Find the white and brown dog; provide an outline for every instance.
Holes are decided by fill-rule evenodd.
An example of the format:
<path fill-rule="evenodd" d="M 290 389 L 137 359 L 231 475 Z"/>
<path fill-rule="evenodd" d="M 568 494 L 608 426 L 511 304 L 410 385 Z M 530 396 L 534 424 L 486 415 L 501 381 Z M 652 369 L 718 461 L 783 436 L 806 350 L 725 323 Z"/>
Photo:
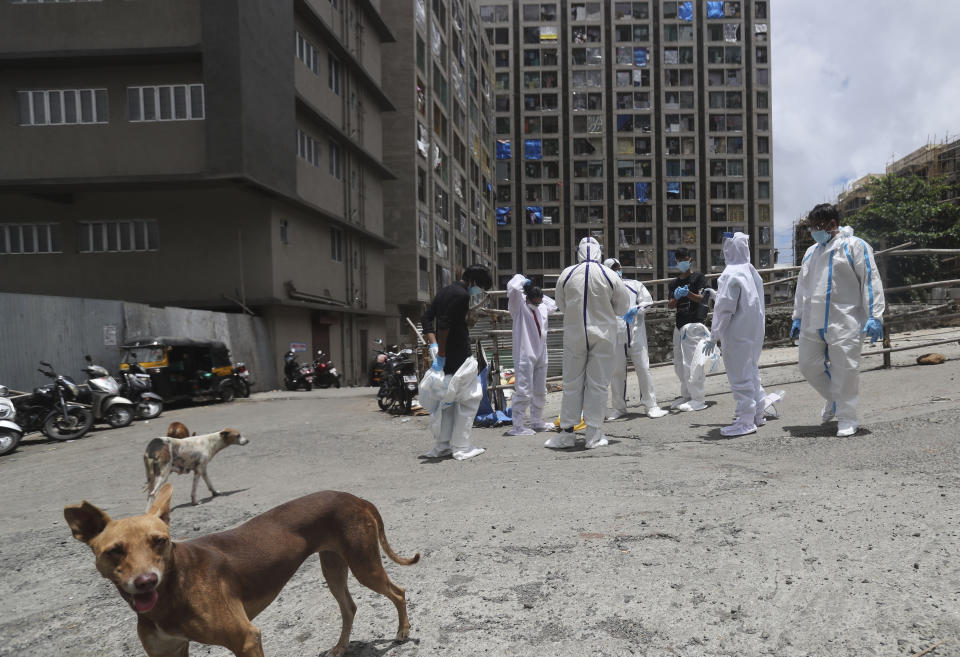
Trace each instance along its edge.
<path fill-rule="evenodd" d="M 193 472 L 194 476 L 191 497 L 192 504 L 197 505 L 196 493 L 200 477 L 202 477 L 213 497 L 219 494 L 211 482 L 207 472 L 207 465 L 218 452 L 229 445 L 246 445 L 249 441 L 234 429 L 226 428 L 218 432 L 202 435 L 188 436 L 188 429 L 180 422 L 174 422 L 170 426 L 166 437 L 153 439 L 147 446 L 144 456 L 147 483 L 143 490 L 148 493 L 147 509 L 149 509 L 158 491 L 167 480 L 171 472 L 181 474 Z"/>

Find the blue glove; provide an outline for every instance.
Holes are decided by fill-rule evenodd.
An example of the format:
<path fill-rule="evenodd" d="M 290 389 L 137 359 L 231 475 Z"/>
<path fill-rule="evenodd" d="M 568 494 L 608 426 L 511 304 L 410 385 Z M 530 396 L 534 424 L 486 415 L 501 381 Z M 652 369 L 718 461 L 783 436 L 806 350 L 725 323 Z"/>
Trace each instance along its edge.
<path fill-rule="evenodd" d="M 717 341 L 711 339 L 704 341 L 702 349 L 704 354 L 708 357 L 712 355 L 717 345 Z"/>
<path fill-rule="evenodd" d="M 801 323 L 801 319 L 794 319 L 790 332 L 790 338 L 798 338 L 800 333 Z"/>
<path fill-rule="evenodd" d="M 870 344 L 872 344 L 883 337 L 883 333 L 882 324 L 876 318 L 871 318 L 867 320 L 862 332 L 866 334 L 870 337 Z"/>
<path fill-rule="evenodd" d="M 438 372 L 442 373 L 444 368 L 446 357 L 444 356 L 437 356 L 434 360 L 431 369 Z"/>
<path fill-rule="evenodd" d="M 726 232 L 726 231 L 722 233 L 722 238 L 732 239 L 734 237 L 734 233 L 732 232 Z"/>
<path fill-rule="evenodd" d="M 432 360 L 436 360 L 438 353 L 439 348 L 438 343 L 431 343 L 429 346 L 429 350 Z"/>
<path fill-rule="evenodd" d="M 638 307 L 632 307 L 623 317 L 624 321 L 628 324 L 632 323 L 636 317 L 638 313 Z"/>
<path fill-rule="evenodd" d="M 689 286 L 682 286 L 675 289 L 674 295 L 675 299 L 679 300 L 680 299 L 687 296 L 689 293 Z"/>
<path fill-rule="evenodd" d="M 527 278 L 525 278 L 524 281 L 524 287 L 531 285 L 532 283 L 531 279 Z"/>

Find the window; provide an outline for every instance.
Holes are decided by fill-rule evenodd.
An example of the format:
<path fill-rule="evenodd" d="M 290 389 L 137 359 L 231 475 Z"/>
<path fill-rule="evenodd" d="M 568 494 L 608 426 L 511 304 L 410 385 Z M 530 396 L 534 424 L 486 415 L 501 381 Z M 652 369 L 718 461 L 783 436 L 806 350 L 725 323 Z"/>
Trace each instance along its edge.
<path fill-rule="evenodd" d="M 338 179 L 342 179 L 342 158 L 341 147 L 334 141 L 330 140 L 328 143 L 329 153 L 329 171 L 331 175 Z"/>
<path fill-rule="evenodd" d="M 769 177 L 770 173 L 770 163 L 769 159 L 758 159 L 757 163 L 758 167 L 758 176 Z"/>
<path fill-rule="evenodd" d="M 308 68 L 315 74 L 319 76 L 319 54 L 317 48 L 298 31 L 296 33 L 296 57 Z"/>
<path fill-rule="evenodd" d="M 759 181 L 758 184 L 758 199 L 769 200 L 770 198 L 770 182 L 766 181 Z"/>
<path fill-rule="evenodd" d="M 68 90 L 18 91 L 19 121 L 21 126 L 38 125 L 60 125 L 108 123 L 108 97 L 106 89 L 74 89 Z"/>
<path fill-rule="evenodd" d="M 769 153 L 769 137 L 763 136 L 759 136 L 757 139 L 757 152 L 764 154 Z"/>
<path fill-rule="evenodd" d="M 416 38 L 416 60 L 417 66 L 421 71 L 425 73 L 425 44 L 421 36 L 417 33 Z"/>
<path fill-rule="evenodd" d="M 339 95 L 341 94 L 342 72 L 342 63 L 330 52 L 328 52 L 329 63 L 328 76 L 328 86 L 335 94 Z"/>
<path fill-rule="evenodd" d="M 319 168 L 320 164 L 320 146 L 317 140 L 299 128 L 297 128 L 297 155 L 313 166 Z"/>
<path fill-rule="evenodd" d="M 343 232 L 339 229 L 335 228 L 331 228 L 331 259 L 336 262 L 343 262 Z"/>
<path fill-rule="evenodd" d="M 424 203 L 427 203 L 427 192 L 426 173 L 423 168 L 417 167 L 417 192 L 418 200 Z"/>
<path fill-rule="evenodd" d="M 182 120 L 204 120 L 204 85 L 199 84 L 191 85 L 176 85 L 131 87 L 127 89 L 128 115 L 130 122 L 144 122 Z"/>
<path fill-rule="evenodd" d="M 28 254 L 61 253 L 60 224 L 0 224 L 0 254 Z"/>
<path fill-rule="evenodd" d="M 81 253 L 130 252 L 155 251 L 159 249 L 159 225 L 157 220 L 127 220 L 123 221 L 83 222 L 78 224 L 79 249 Z"/>

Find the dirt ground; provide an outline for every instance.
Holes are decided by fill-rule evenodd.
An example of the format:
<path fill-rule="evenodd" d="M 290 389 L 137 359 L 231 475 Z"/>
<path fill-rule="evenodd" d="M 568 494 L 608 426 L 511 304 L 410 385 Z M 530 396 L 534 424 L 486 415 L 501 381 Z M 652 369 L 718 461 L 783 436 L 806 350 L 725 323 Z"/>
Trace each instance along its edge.
<path fill-rule="evenodd" d="M 144 510 L 142 449 L 174 419 L 200 433 L 235 426 L 252 442 L 225 450 L 211 463 L 211 479 L 226 495 L 211 499 L 201 482 L 201 505 L 189 505 L 190 476 L 174 476 L 173 536 L 182 540 L 229 528 L 283 501 L 320 489 L 345 489 L 377 504 L 390 542 L 399 555 L 422 554 L 419 565 L 385 565 L 392 580 L 406 588 L 412 629 L 409 642 L 393 644 L 397 616 L 390 602 L 350 580 L 358 609 L 349 656 L 507 655 L 908 656 L 946 639 L 931 657 L 960 656 L 960 442 L 960 346 L 931 348 L 952 358 L 939 367 L 911 365 L 918 352 L 896 355 L 894 370 L 875 370 L 880 358 L 865 358 L 861 386 L 862 433 L 843 440 L 818 422 L 821 403 L 793 366 L 764 369 L 765 386 L 787 392 L 781 416 L 755 434 L 730 440 L 718 436 L 734 407 L 723 376 L 708 378 L 708 410 L 651 420 L 638 414 L 605 426 L 612 445 L 601 450 L 556 452 L 541 448 L 545 436 L 506 437 L 503 428 L 475 430 L 475 440 L 489 451 L 467 463 L 418 459 L 430 446 L 426 418 L 391 417 L 377 410 L 372 389 L 263 394 L 230 404 L 172 410 L 157 420 L 59 445 L 32 438 L 0 461 L 0 656 L 116 657 L 142 654 L 134 614 L 95 569 L 90 549 L 73 539 L 62 517 L 62 506 L 87 499 L 117 518 Z M 309 559 L 271 607 L 257 618 L 267 655 L 324 655 L 340 632 L 338 608 L 324 586 L 318 559 Z M 668 401 L 679 389 L 670 368 L 654 369 L 660 399 Z M 192 644 L 192 655 L 229 655 L 223 648 Z M 764 363 L 795 357 L 795 348 L 764 353 Z M 547 410 L 557 413 L 560 395 L 550 394 Z M 900 343 L 923 339 L 917 334 L 898 337 Z M 947 338 L 957 330 L 924 334 Z"/>

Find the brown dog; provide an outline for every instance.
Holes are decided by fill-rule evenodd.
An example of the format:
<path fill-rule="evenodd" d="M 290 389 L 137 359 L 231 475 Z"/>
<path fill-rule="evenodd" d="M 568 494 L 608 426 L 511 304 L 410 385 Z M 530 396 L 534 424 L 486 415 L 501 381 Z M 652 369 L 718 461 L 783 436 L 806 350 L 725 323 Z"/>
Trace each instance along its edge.
<path fill-rule="evenodd" d="M 143 490 L 148 493 L 147 509 L 149 509 L 159 489 L 167 480 L 172 471 L 180 474 L 194 472 L 191 500 L 193 506 L 197 504 L 196 494 L 200 477 L 202 477 L 214 497 L 219 494 L 211 482 L 207 472 L 207 465 L 218 452 L 229 445 L 246 445 L 249 441 L 235 430 L 228 428 L 210 434 L 189 436 L 186 426 L 178 422 L 174 422 L 169 426 L 167 437 L 154 439 L 148 444 L 143 458 L 146 472 L 147 482 Z"/>
<path fill-rule="evenodd" d="M 347 587 L 348 568 L 360 583 L 394 602 L 400 619 L 396 641 L 406 640 L 410 632 L 404 589 L 390 582 L 381 562 L 380 546 L 397 564 L 408 565 L 418 562 L 420 554 L 404 559 L 395 554 L 386 540 L 382 518 L 374 504 L 344 492 L 322 491 L 280 505 L 231 530 L 183 542 L 170 542 L 169 519 L 172 485 L 165 484 L 147 514 L 115 520 L 87 501 L 63 510 L 74 537 L 92 547 L 98 571 L 115 585 L 120 594 L 138 614 L 138 635 L 149 657 L 187 656 L 189 641 L 223 646 L 239 657 L 263 657 L 260 630 L 250 622 L 272 602 L 302 563 L 314 552 L 319 555 L 324 576 L 342 614 L 341 636 L 329 655 L 341 657 L 347 649 L 356 607 Z"/>

